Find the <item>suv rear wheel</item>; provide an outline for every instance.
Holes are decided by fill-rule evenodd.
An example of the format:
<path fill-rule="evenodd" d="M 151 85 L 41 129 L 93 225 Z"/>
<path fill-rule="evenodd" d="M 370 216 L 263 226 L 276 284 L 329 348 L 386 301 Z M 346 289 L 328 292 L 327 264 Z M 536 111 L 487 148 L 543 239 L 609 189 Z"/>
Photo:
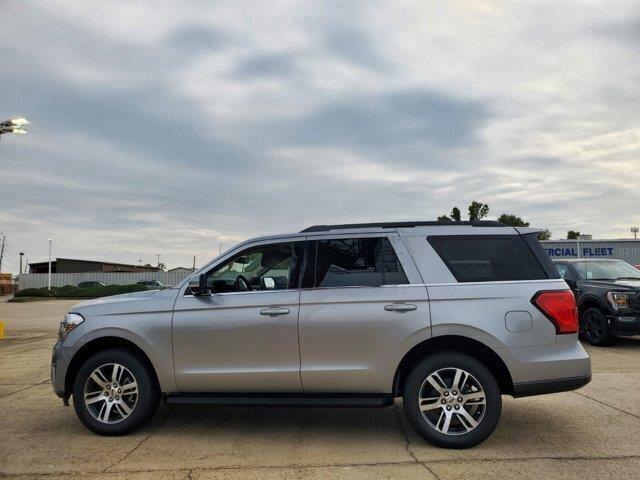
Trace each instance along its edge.
<path fill-rule="evenodd" d="M 151 418 L 159 406 L 160 394 L 153 373 L 147 364 L 130 351 L 122 349 L 108 349 L 100 352 L 88 359 L 80 369 L 75 379 L 73 391 L 73 404 L 77 415 L 85 426 L 96 433 L 103 435 L 122 435 L 135 430 Z"/>
<path fill-rule="evenodd" d="M 607 319 L 601 310 L 597 308 L 589 308 L 583 312 L 580 322 L 580 327 L 584 337 L 591 345 L 598 346 L 606 346 L 612 343 L 615 337 L 612 333 Z"/>
<path fill-rule="evenodd" d="M 441 352 L 427 357 L 415 366 L 410 373 L 405 384 L 403 402 L 405 412 L 412 426 L 424 439 L 437 446 L 449 448 L 468 448 L 484 441 L 494 430 L 499 420 L 501 412 L 501 393 L 495 378 L 483 364 L 474 358 L 458 352 Z"/>

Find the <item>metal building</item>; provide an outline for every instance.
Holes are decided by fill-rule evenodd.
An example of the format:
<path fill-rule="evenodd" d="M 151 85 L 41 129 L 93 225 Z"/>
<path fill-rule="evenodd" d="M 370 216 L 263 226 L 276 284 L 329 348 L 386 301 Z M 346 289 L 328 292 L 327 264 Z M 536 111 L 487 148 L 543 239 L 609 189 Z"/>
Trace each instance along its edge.
<path fill-rule="evenodd" d="M 614 239 L 612 240 L 600 239 L 593 240 L 582 239 L 578 240 L 554 240 L 540 241 L 552 259 L 557 258 L 591 258 L 614 259 L 620 259 L 634 265 L 640 265 L 640 239 Z"/>

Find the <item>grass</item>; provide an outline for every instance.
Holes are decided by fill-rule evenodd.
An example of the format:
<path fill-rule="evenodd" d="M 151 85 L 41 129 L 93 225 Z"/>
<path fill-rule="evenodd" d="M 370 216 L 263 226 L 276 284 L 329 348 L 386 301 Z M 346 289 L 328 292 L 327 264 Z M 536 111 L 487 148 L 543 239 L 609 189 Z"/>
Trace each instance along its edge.
<path fill-rule="evenodd" d="M 53 299 L 79 299 L 96 298 L 142 291 L 148 290 L 144 285 L 131 284 L 133 285 L 113 285 L 85 288 L 79 288 L 75 286 L 68 285 L 63 287 L 51 287 L 51 291 L 46 288 L 29 288 L 18 291 L 9 302 L 20 302 Z"/>

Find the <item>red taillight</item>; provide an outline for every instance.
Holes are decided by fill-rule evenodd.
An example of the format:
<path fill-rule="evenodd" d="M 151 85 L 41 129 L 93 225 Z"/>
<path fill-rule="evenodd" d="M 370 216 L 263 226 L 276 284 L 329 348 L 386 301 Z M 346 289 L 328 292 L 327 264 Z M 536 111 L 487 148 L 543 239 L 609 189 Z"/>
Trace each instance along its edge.
<path fill-rule="evenodd" d="M 578 312 L 575 297 L 572 291 L 567 290 L 565 291 L 540 291 L 532 298 L 531 302 L 554 324 L 557 334 L 569 334 L 578 332 Z"/>

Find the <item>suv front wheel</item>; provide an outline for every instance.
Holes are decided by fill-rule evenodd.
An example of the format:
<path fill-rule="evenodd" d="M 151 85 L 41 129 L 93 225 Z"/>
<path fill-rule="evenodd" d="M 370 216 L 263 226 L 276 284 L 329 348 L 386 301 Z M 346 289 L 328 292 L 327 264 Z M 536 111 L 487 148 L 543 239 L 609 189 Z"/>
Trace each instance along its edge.
<path fill-rule="evenodd" d="M 474 358 L 458 352 L 441 352 L 426 357 L 413 368 L 405 382 L 403 402 L 405 412 L 411 424 L 418 434 L 434 445 L 447 448 L 467 448 L 481 443 L 494 431 L 501 414 L 501 393 L 495 378 L 483 364 Z"/>
<path fill-rule="evenodd" d="M 132 352 L 124 349 L 108 349 L 100 352 L 89 358 L 79 370 L 76 376 L 73 389 L 73 404 L 77 415 L 85 426 L 96 433 L 103 435 L 122 435 L 133 431 L 151 418 L 157 409 L 160 401 L 160 393 L 153 373 L 148 365 Z"/>

